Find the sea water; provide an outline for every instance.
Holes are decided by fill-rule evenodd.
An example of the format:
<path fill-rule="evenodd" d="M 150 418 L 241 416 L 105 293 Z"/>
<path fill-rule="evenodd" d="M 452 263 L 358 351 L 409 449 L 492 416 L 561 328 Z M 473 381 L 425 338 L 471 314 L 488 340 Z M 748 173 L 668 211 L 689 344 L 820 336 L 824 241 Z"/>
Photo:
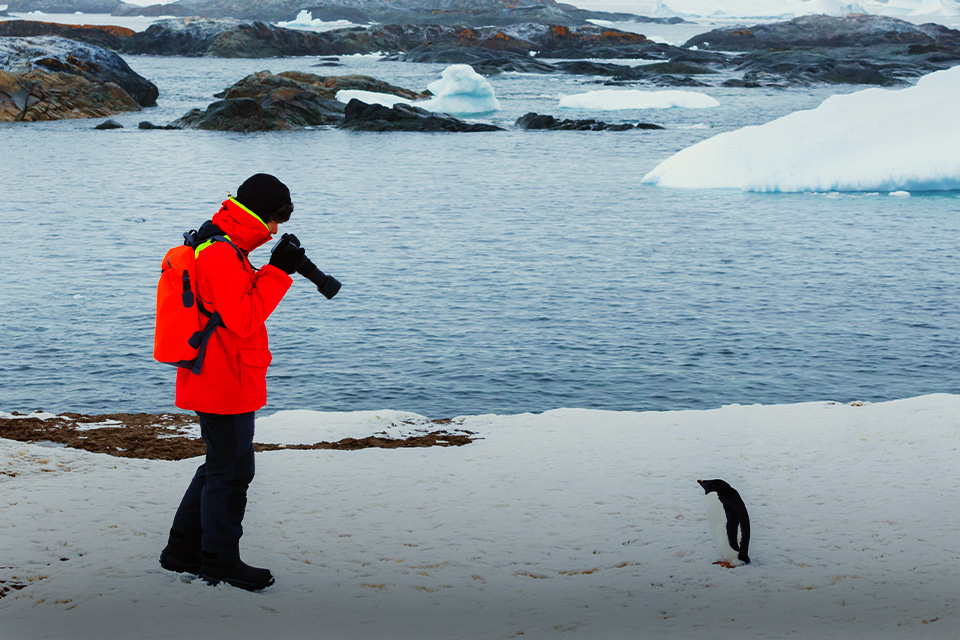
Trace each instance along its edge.
<path fill-rule="evenodd" d="M 606 88 L 601 77 L 507 73 L 489 78 L 504 109 L 478 118 L 508 128 L 503 132 L 469 134 L 355 133 L 330 128 L 253 134 L 136 129 L 142 119 L 161 125 L 214 100 L 213 95 L 255 70 L 297 70 L 330 75 L 361 73 L 422 91 L 446 66 L 380 61 L 376 56 L 343 58 L 341 67 L 317 67 L 318 58 L 235 60 L 125 56 L 132 67 L 160 87 L 158 107 L 115 117 L 125 129 L 94 132 L 95 120 L 0 125 L 0 212 L 5 230 L 0 247 L 0 411 L 173 411 L 174 369 L 151 359 L 155 287 L 163 253 L 217 210 L 222 200 L 250 174 L 265 170 L 289 184 L 297 210 L 282 230 L 297 233 L 313 262 L 345 284 L 331 302 L 300 276 L 268 322 L 274 360 L 269 372 L 267 413 L 283 409 L 350 410 L 393 408 L 439 417 L 583 407 L 623 410 L 711 408 L 731 403 L 878 400 L 960 390 L 960 315 L 958 311 L 960 200 L 957 193 L 919 194 L 906 198 L 873 193 L 762 194 L 669 189 L 640 185 L 641 177 L 670 155 L 707 137 L 815 106 L 832 93 L 857 90 L 850 86 L 779 89 L 692 88 L 718 99 L 718 108 L 599 112 L 560 110 L 559 96 Z M 590 132 L 513 131 L 513 120 L 529 111 L 569 117 L 662 124 L 664 131 Z M 256 266 L 269 260 L 269 244 L 250 256 Z"/>

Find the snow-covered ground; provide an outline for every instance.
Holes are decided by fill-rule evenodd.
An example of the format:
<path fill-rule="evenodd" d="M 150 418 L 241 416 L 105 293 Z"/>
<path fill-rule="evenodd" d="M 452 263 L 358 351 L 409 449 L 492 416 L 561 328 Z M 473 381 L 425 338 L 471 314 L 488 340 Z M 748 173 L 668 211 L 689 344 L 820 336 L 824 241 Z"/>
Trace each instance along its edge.
<path fill-rule="evenodd" d="M 749 191 L 778 192 L 829 191 L 935 191 L 960 189 L 960 128 L 951 106 L 960 101 L 960 66 L 922 76 L 915 86 L 897 90 L 872 88 L 845 95 L 831 96 L 815 109 L 795 112 L 767 123 L 724 133 L 686 148 L 660 164 L 642 179 L 644 183 L 672 187 L 699 188 L 737 188 Z"/>
<path fill-rule="evenodd" d="M 242 544 L 245 559 L 273 569 L 278 584 L 254 594 L 165 572 L 157 564 L 172 514 L 199 459 L 171 462 L 136 460 L 0 440 L 0 588 L 26 585 L 0 599 L 0 636 L 5 640 L 135 638 L 575 638 L 956 638 L 960 623 L 960 520 L 956 491 L 960 481 L 960 396 L 938 395 L 874 404 L 813 403 L 777 406 L 727 406 L 716 410 L 636 413 L 562 409 L 535 415 L 465 417 L 461 425 L 482 439 L 460 448 L 341 451 L 280 451 L 259 454 Z M 724 478 L 740 491 L 752 516 L 751 565 L 730 570 L 718 567 L 698 479 Z M 366 423 L 370 434 L 411 415 L 373 412 L 356 415 L 289 412 L 259 422 L 270 438 L 327 440 Z"/>

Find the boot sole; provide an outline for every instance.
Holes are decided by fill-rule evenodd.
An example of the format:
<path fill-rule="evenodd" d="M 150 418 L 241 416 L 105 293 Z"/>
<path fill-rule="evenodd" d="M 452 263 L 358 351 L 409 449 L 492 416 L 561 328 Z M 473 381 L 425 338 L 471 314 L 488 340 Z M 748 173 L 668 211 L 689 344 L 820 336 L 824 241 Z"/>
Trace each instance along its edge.
<path fill-rule="evenodd" d="M 251 583 L 226 577 L 219 578 L 201 573 L 198 576 L 211 586 L 216 586 L 221 582 L 225 583 L 238 588 L 249 591 L 258 591 L 273 585 L 276 580 L 272 577 L 267 583 Z"/>

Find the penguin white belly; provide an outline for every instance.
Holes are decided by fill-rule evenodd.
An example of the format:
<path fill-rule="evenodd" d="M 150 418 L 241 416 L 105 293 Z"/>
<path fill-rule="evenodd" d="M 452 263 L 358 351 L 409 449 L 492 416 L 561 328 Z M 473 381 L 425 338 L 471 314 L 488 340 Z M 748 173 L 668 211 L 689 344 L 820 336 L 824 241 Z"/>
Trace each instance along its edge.
<path fill-rule="evenodd" d="M 706 495 L 708 521 L 714 536 L 716 546 L 721 560 L 728 563 L 732 566 L 738 566 L 742 564 L 738 557 L 738 552 L 733 549 L 729 543 L 726 530 L 727 518 L 723 505 L 714 491 Z M 738 528 L 738 541 L 740 537 L 740 532 Z"/>

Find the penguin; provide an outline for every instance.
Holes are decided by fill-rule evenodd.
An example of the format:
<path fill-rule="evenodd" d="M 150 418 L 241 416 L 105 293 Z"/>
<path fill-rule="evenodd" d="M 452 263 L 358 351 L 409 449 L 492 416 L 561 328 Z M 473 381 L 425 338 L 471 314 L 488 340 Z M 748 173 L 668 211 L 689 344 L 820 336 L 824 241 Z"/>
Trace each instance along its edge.
<path fill-rule="evenodd" d="M 697 480 L 706 495 L 708 519 L 721 560 L 714 563 L 725 567 L 731 568 L 750 563 L 748 552 L 750 537 L 750 523 L 746 507 L 739 493 L 726 482 L 720 479 Z"/>

